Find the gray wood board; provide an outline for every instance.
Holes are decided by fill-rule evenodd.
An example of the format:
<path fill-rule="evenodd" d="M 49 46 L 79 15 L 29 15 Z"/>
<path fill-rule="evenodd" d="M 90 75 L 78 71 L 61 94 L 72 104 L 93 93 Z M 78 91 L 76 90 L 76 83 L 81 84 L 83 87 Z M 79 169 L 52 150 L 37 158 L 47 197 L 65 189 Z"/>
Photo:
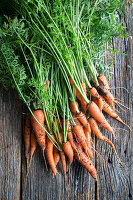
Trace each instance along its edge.
<path fill-rule="evenodd" d="M 24 115 L 21 113 L 26 111 L 22 106 L 21 102 L 15 92 L 12 90 L 8 92 L 0 88 L 0 132 L 0 199 L 5 200 L 14 200 L 21 199 L 25 200 L 66 199 L 78 199 L 82 200 L 88 199 L 90 200 L 95 199 L 99 200 L 107 199 L 111 200 L 120 199 L 132 199 L 133 194 L 132 189 L 133 183 L 131 179 L 133 172 L 131 165 L 133 161 L 131 146 L 132 144 L 132 140 L 131 133 L 127 127 L 112 119 L 106 115 L 111 124 L 115 129 L 116 140 L 113 138 L 111 134 L 106 131 L 102 130 L 103 134 L 113 141 L 117 152 L 121 160 L 125 166 L 128 172 L 128 176 L 120 165 L 110 146 L 96 139 L 92 133 L 94 146 L 99 153 L 95 153 L 95 159 L 93 160 L 98 171 L 98 182 L 96 183 L 85 169 L 76 161 L 74 161 L 71 167 L 67 171 L 67 181 L 63 176 L 60 162 L 58 166 L 58 173 L 55 178 L 52 178 L 52 173 L 49 169 L 47 172 L 44 162 L 41 150 L 38 147 L 33 158 L 28 176 L 26 176 L 26 161 L 24 155 L 23 126 L 24 128 Z M 120 111 L 119 115 L 128 125 L 132 126 L 132 54 L 132 38 L 130 37 L 125 39 L 119 38 L 113 40 L 113 45 L 114 49 L 119 49 L 121 53 L 125 53 L 128 55 L 115 54 L 115 64 L 111 69 L 113 73 L 111 77 L 110 84 L 112 91 L 115 96 L 123 101 L 126 106 L 130 107 L 131 111 L 123 112 L 116 104 L 116 108 Z M 128 27 L 127 31 L 131 37 L 133 32 L 132 17 L 132 8 L 127 2 L 125 11 L 126 17 L 120 20 Z M 129 90 L 129 95 L 126 91 L 123 87 Z"/>

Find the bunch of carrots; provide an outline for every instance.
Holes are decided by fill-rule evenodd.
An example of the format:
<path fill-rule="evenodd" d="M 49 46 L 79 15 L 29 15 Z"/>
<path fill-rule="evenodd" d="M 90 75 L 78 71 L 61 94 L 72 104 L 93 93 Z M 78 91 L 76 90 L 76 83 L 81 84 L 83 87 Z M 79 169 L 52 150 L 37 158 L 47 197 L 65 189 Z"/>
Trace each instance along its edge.
<path fill-rule="evenodd" d="M 113 129 L 107 121 L 104 116 L 102 112 L 103 111 L 120 122 L 125 124 L 122 120 L 113 109 L 113 105 L 115 101 L 113 96 L 109 90 L 109 85 L 107 80 L 103 73 L 98 76 L 98 81 L 100 85 L 100 89 L 94 87 L 87 91 L 85 82 L 81 83 L 83 89 L 86 95 L 88 91 L 92 98 L 91 103 L 87 105 L 85 101 L 82 96 L 76 88 L 76 102 L 70 101 L 69 104 L 72 115 L 72 118 L 68 120 L 66 118 L 65 123 L 67 135 L 67 139 L 65 143 L 63 140 L 63 136 L 62 132 L 61 127 L 63 127 L 63 119 L 58 120 L 56 117 L 56 125 L 58 127 L 62 142 L 60 149 L 58 147 L 54 146 L 57 135 L 53 132 L 51 136 L 48 136 L 43 128 L 44 127 L 48 128 L 47 121 L 46 123 L 45 115 L 43 110 L 37 110 L 33 111 L 33 116 L 29 112 L 26 117 L 24 137 L 25 141 L 25 154 L 27 161 L 30 156 L 30 161 L 34 153 L 38 143 L 41 148 L 44 154 L 45 150 L 49 165 L 54 175 L 58 172 L 56 166 L 61 159 L 63 172 L 66 177 L 66 159 L 71 166 L 74 157 L 86 168 L 93 178 L 97 180 L 97 172 L 93 163 L 90 159 L 93 159 L 93 154 L 91 138 L 91 131 L 102 141 L 109 144 L 112 148 L 122 166 L 124 167 L 117 154 L 113 143 L 106 137 L 101 133 L 100 128 L 101 127 L 105 128 L 114 135 Z M 73 87 L 73 82 L 71 78 L 69 78 L 71 86 Z M 53 121 L 53 127 L 55 122 Z M 47 84 L 46 87 L 48 89 Z M 97 90 L 99 90 L 99 94 Z"/>
<path fill-rule="evenodd" d="M 103 9 L 105 1 L 66 1 L 58 0 L 54 1 L 34 0 L 29 1 L 22 1 L 22 13 L 18 13 L 21 20 L 17 18 L 13 19 L 6 17 L 7 23 L 3 23 L 0 38 L 0 82 L 6 89 L 11 87 L 17 90 L 20 97 L 27 107 L 28 111 L 26 116 L 24 136 L 25 144 L 25 154 L 27 161 L 27 165 L 29 168 L 38 143 L 45 159 L 45 153 L 54 177 L 57 173 L 57 163 L 61 160 L 63 172 L 66 177 L 66 172 L 67 160 L 69 165 L 72 164 L 74 157 L 86 168 L 93 178 L 97 180 L 97 172 L 91 159 L 93 159 L 93 149 L 91 135 L 91 131 L 101 140 L 111 146 L 121 165 L 124 167 L 116 151 L 113 143 L 101 133 L 100 127 L 104 128 L 115 136 L 114 131 L 104 116 L 103 111 L 120 122 L 127 126 L 114 110 L 114 104 L 122 106 L 120 102 L 116 101 L 110 90 L 108 82 L 101 68 L 98 64 L 97 60 L 104 65 L 103 53 L 105 50 L 106 43 L 110 41 L 109 27 L 102 32 L 104 18 L 106 15 L 105 21 L 111 24 L 116 24 L 113 30 L 113 25 L 110 26 L 111 33 L 116 30 L 118 35 L 122 34 L 123 29 L 115 19 L 114 15 L 118 9 L 114 6 L 111 13 L 109 0 L 107 4 L 109 11 Z M 102 33 L 107 36 L 105 41 L 99 39 L 99 37 L 103 38 Z M 104 16 L 103 11 L 106 12 Z"/>

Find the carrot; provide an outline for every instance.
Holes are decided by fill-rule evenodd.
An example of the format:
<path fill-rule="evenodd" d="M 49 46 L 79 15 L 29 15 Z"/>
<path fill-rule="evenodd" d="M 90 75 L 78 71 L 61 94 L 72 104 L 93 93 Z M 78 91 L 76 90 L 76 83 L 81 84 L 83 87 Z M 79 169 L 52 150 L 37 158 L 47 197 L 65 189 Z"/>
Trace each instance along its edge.
<path fill-rule="evenodd" d="M 31 123 L 30 114 L 29 112 L 26 116 L 25 127 L 24 134 L 25 148 L 25 156 L 28 161 L 30 150 L 30 142 L 31 138 L 30 140 L 31 134 Z"/>
<path fill-rule="evenodd" d="M 120 160 L 120 158 L 119 158 L 113 143 L 106 137 L 104 136 L 103 135 L 100 131 L 98 127 L 97 123 L 94 118 L 89 118 L 88 120 L 90 124 L 90 126 L 92 130 L 97 137 L 103 141 L 107 143 L 111 146 L 119 161 L 123 167 L 124 167 Z"/>
<path fill-rule="evenodd" d="M 59 151 L 54 145 L 54 153 L 53 158 L 54 156 L 54 161 L 55 165 L 57 165 L 60 159 L 60 156 Z"/>
<path fill-rule="evenodd" d="M 103 86 L 98 86 L 97 89 L 99 93 L 100 94 L 107 100 L 109 104 L 113 107 L 113 103 L 116 102 L 113 96 L 109 90 L 108 90 Z"/>
<path fill-rule="evenodd" d="M 75 145 L 72 131 L 69 131 L 67 134 L 68 141 L 69 141 L 72 147 L 72 148 L 76 148 Z"/>
<path fill-rule="evenodd" d="M 50 81 L 48 79 L 48 84 L 46 81 L 45 88 L 47 91 L 48 89 L 48 88 L 50 85 Z"/>
<path fill-rule="evenodd" d="M 67 142 L 62 144 L 62 147 L 64 152 L 68 158 L 68 164 L 71 165 L 73 161 L 73 150 L 71 145 L 69 141 L 67 141 Z"/>
<path fill-rule="evenodd" d="M 101 124 L 103 124 L 104 128 L 105 128 L 114 135 L 114 132 L 112 128 L 105 118 L 104 116 L 97 105 L 92 101 L 91 104 L 88 105 L 88 110 L 93 118 Z"/>
<path fill-rule="evenodd" d="M 100 74 L 97 79 L 98 79 L 99 84 L 103 85 L 107 90 L 109 89 L 109 85 L 107 80 L 105 76 L 103 75 L 105 74 Z"/>
<path fill-rule="evenodd" d="M 30 148 L 30 160 L 31 162 L 32 158 L 37 146 L 37 143 L 34 131 L 32 129 L 31 133 L 31 137 Z"/>
<path fill-rule="evenodd" d="M 100 110 L 102 111 L 103 106 L 103 102 L 100 96 L 95 87 L 91 87 L 93 88 L 89 89 L 89 91 L 91 95 L 91 96 L 97 100 L 97 104 Z"/>
<path fill-rule="evenodd" d="M 85 113 L 84 115 L 81 111 L 78 115 L 78 112 L 77 115 L 76 115 L 78 119 L 83 126 L 87 128 L 89 125 L 89 124 L 85 115 Z"/>
<path fill-rule="evenodd" d="M 63 172 L 65 175 L 66 177 L 66 160 L 65 155 L 63 151 L 60 151 L 60 157 L 61 159 Z"/>
<path fill-rule="evenodd" d="M 49 137 L 46 137 L 47 144 L 46 142 L 47 146 L 46 144 L 46 153 L 48 162 L 53 173 L 53 175 L 56 175 L 57 171 L 55 162 L 54 161 L 53 150 L 54 146 L 53 142 L 54 143 L 55 136 L 53 135 L 52 134 L 49 140 Z"/>
<path fill-rule="evenodd" d="M 75 157 L 78 161 L 79 163 L 80 161 L 81 165 L 83 165 L 91 175 L 93 178 L 97 180 L 97 173 L 95 168 L 92 162 L 83 151 L 79 144 L 75 143 L 76 149 L 76 151 L 74 148 L 74 153 Z"/>
<path fill-rule="evenodd" d="M 89 128 L 84 127 L 84 133 L 88 142 L 89 154 L 90 158 L 93 158 L 93 152 L 91 148 L 91 133 L 90 135 L 91 131 L 90 126 L 89 124 Z"/>
<path fill-rule="evenodd" d="M 90 154 L 88 146 L 88 142 L 85 136 L 84 131 L 82 127 L 83 126 L 77 125 L 72 128 L 72 132 L 75 134 L 78 141 L 88 155 L 90 156 Z"/>
<path fill-rule="evenodd" d="M 78 117 L 74 115 L 73 114 L 74 123 L 75 121 L 76 125 L 81 125 L 81 124 Z"/>
<path fill-rule="evenodd" d="M 36 136 L 37 141 L 39 145 L 44 152 L 45 149 L 45 130 L 40 126 L 36 120 L 36 118 L 43 127 L 44 127 L 44 123 L 45 119 L 43 110 L 35 110 L 37 111 L 33 111 L 33 113 L 35 117 L 35 119 L 31 114 L 31 123 Z"/>
<path fill-rule="evenodd" d="M 73 101 L 71 101 L 70 104 L 70 108 L 72 113 L 75 114 L 77 113 L 77 110 L 76 108 L 77 105 L 77 108 L 79 107 L 77 100 L 76 103 L 75 101 L 76 105 L 75 107 L 75 105 Z"/>

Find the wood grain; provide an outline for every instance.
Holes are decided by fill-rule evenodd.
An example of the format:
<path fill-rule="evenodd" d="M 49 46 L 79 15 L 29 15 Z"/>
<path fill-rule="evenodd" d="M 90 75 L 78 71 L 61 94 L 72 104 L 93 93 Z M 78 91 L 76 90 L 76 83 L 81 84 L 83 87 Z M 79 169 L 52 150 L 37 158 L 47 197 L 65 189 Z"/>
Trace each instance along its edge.
<path fill-rule="evenodd" d="M 21 135 L 21 113 L 22 113 L 20 100 L 18 100 L 18 96 L 12 89 L 8 92 L 7 92 L 0 87 L 0 199 L 3 200 L 19 200 L 20 198 L 21 184 L 21 142 L 22 144 Z"/>

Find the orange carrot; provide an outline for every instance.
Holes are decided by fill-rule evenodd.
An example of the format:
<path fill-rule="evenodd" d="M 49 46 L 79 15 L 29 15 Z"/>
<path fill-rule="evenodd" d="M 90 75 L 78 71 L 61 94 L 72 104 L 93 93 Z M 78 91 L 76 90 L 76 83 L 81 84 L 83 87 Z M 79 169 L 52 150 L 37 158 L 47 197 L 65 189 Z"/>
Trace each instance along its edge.
<path fill-rule="evenodd" d="M 47 144 L 46 149 L 46 153 L 48 161 L 48 162 L 53 173 L 53 175 L 56 175 L 57 171 L 55 162 L 54 161 L 53 150 L 54 146 L 53 142 L 54 143 L 55 136 L 53 135 L 51 135 L 50 140 L 47 136 L 46 138 Z"/>
<path fill-rule="evenodd" d="M 104 85 L 107 90 L 109 89 L 109 85 L 107 80 L 105 76 L 103 75 L 105 74 L 100 74 L 97 79 L 98 79 L 99 84 L 103 85 L 103 87 Z"/>
<path fill-rule="evenodd" d="M 78 141 L 88 155 L 90 156 L 90 154 L 88 146 L 88 142 L 85 136 L 84 131 L 82 127 L 83 126 L 77 125 L 72 128 L 72 132 L 75 134 Z"/>
<path fill-rule="evenodd" d="M 87 120 L 86 115 L 84 113 L 80 112 L 79 115 L 77 112 L 77 115 L 76 115 L 78 119 L 83 126 L 87 128 L 89 125 L 88 121 Z"/>
<path fill-rule="evenodd" d="M 77 108 L 79 107 L 77 100 L 76 103 L 75 101 L 76 105 L 75 107 L 75 105 L 73 101 L 71 101 L 70 104 L 70 108 L 72 113 L 75 114 L 77 113 L 77 110 L 76 108 L 77 105 Z"/>
<path fill-rule="evenodd" d="M 54 161 L 55 165 L 57 165 L 60 159 L 60 156 L 59 151 L 54 145 L 54 153 L 53 158 L 54 156 Z"/>
<path fill-rule="evenodd" d="M 37 146 L 37 143 L 34 131 L 32 129 L 31 133 L 31 137 L 30 148 L 30 160 L 31 162 L 32 158 Z"/>
<path fill-rule="evenodd" d="M 65 175 L 66 177 L 66 160 L 65 155 L 63 151 L 60 151 L 60 157 L 61 159 L 63 172 Z"/>
<path fill-rule="evenodd" d="M 95 87 L 91 87 L 93 88 L 89 89 L 89 91 L 92 97 L 95 98 L 96 98 L 97 102 L 97 104 L 100 110 L 102 111 L 103 106 L 103 102 L 100 96 Z"/>
<path fill-rule="evenodd" d="M 72 147 L 72 148 L 76 148 L 75 145 L 72 131 L 69 131 L 67 134 L 68 141 L 69 141 Z"/>
<path fill-rule="evenodd" d="M 31 134 L 31 123 L 30 114 L 29 112 L 26 116 L 25 127 L 24 134 L 25 148 L 25 156 L 28 161 L 30 150 L 30 142 L 31 138 L 30 140 Z"/>
<path fill-rule="evenodd" d="M 88 146 L 89 150 L 88 149 L 89 153 L 89 157 L 92 158 L 93 158 L 93 152 L 91 148 L 91 133 L 90 135 L 91 131 L 90 126 L 89 124 L 89 128 L 84 127 L 84 133 L 86 137 L 88 142 Z"/>
<path fill-rule="evenodd" d="M 114 132 L 112 128 L 105 118 L 104 116 L 97 105 L 92 101 L 91 104 L 88 105 L 88 110 L 93 118 L 101 124 L 103 124 L 104 128 L 105 128 L 110 132 L 113 134 L 114 134 Z"/>
<path fill-rule="evenodd" d="M 48 79 L 48 84 L 46 81 L 45 89 L 48 90 L 48 88 L 50 85 L 50 81 Z"/>
<path fill-rule="evenodd" d="M 107 143 L 111 146 L 119 161 L 123 167 L 124 167 L 120 160 L 120 159 L 117 154 L 116 151 L 116 150 L 113 143 L 106 137 L 104 136 L 103 135 L 100 131 L 97 124 L 96 120 L 93 118 L 89 118 L 88 120 L 90 124 L 92 130 L 97 137 L 103 141 Z"/>
<path fill-rule="evenodd" d="M 36 120 L 36 118 L 43 127 L 44 127 L 44 123 L 45 119 L 43 110 L 35 110 L 37 111 L 33 111 L 33 113 L 35 117 L 35 119 L 31 114 L 31 123 L 36 136 L 37 141 L 39 145 L 44 152 L 45 149 L 45 130 L 40 126 Z"/>
<path fill-rule="evenodd" d="M 79 163 L 80 161 L 81 165 L 83 165 L 91 175 L 93 178 L 97 180 L 97 173 L 95 168 L 92 162 L 83 151 L 79 144 L 75 143 L 76 147 L 76 151 L 74 148 L 74 153 L 75 157 L 78 161 Z"/>
<path fill-rule="evenodd" d="M 81 124 L 78 117 L 75 115 L 73 115 L 74 123 L 75 121 L 76 125 L 81 125 Z"/>
<path fill-rule="evenodd" d="M 113 103 L 116 102 L 113 96 L 109 90 L 108 90 L 103 86 L 98 86 L 97 89 L 99 93 L 100 94 L 107 100 L 109 104 L 113 107 Z"/>
<path fill-rule="evenodd" d="M 71 165 L 73 161 L 73 150 L 71 145 L 69 141 L 67 141 L 67 142 L 62 144 L 62 147 L 64 152 L 68 158 L 68 164 Z"/>

